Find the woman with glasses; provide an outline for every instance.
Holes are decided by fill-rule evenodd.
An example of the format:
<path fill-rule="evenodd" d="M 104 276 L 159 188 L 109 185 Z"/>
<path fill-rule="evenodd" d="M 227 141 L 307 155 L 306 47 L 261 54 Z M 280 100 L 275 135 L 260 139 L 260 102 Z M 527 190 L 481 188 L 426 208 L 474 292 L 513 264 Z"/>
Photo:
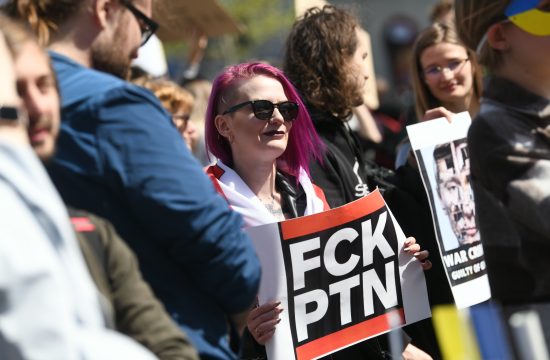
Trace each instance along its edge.
<path fill-rule="evenodd" d="M 416 40 L 413 46 L 411 75 L 415 98 L 416 112 L 418 119 L 425 120 L 446 114 L 467 111 L 473 116 L 478 112 L 482 85 L 481 81 L 482 75 L 476 59 L 475 53 L 462 44 L 452 26 L 448 24 L 435 23 L 423 31 Z"/>
<path fill-rule="evenodd" d="M 415 100 L 416 121 L 424 121 L 441 117 L 451 118 L 454 113 L 469 111 L 472 117 L 478 112 L 481 89 L 481 69 L 477 63 L 475 53 L 467 48 L 458 38 L 452 24 L 434 23 L 419 34 L 412 48 L 411 74 Z M 418 167 L 408 139 L 398 147 L 395 174 L 391 181 L 403 192 L 392 201 L 394 214 L 406 233 L 411 233 L 422 239 L 424 247 L 432 253 L 439 254 L 439 247 L 435 232 L 429 203 Z M 429 298 L 431 306 L 455 303 L 440 255 L 432 258 L 433 266 L 432 271 L 425 273 Z M 425 337 L 432 354 L 438 359 L 441 355 L 431 324 L 426 324 L 424 329 Z M 468 225 L 475 224 L 473 207 L 466 207 L 462 217 L 468 220 Z M 460 240 L 457 237 L 456 246 Z"/>
<path fill-rule="evenodd" d="M 189 121 L 194 105 L 194 99 L 192 94 L 175 83 L 171 81 L 158 79 L 151 79 L 147 77 L 134 79 L 133 82 L 152 91 L 161 102 L 163 106 L 172 116 L 172 120 L 178 131 L 184 140 L 190 151 L 193 144 L 198 141 L 199 134 L 195 125 Z"/>
<path fill-rule="evenodd" d="M 232 208 L 243 215 L 246 227 L 260 225 L 320 212 L 329 209 L 323 191 L 312 183 L 309 176 L 309 161 L 321 159 L 325 148 L 317 135 L 307 111 L 295 89 L 280 70 L 264 63 L 246 63 L 226 68 L 214 81 L 206 116 L 206 149 L 220 160 L 208 168 L 207 172 L 219 192 L 225 197 Z M 247 322 L 247 328 L 257 344 L 263 345 L 273 336 L 281 311 L 280 304 L 275 301 L 258 306 L 250 312 Z M 264 350 L 247 340 L 245 335 L 243 358 L 262 358 Z M 416 254 L 417 258 L 423 259 L 428 255 L 411 239 L 407 253 Z"/>
<path fill-rule="evenodd" d="M 322 191 L 311 183 L 308 174 L 308 161 L 312 158 L 320 158 L 323 147 L 315 132 L 305 107 L 292 86 L 280 70 L 262 63 L 246 63 L 226 68 L 214 81 L 206 115 L 206 149 L 220 160 L 208 169 L 208 173 L 233 208 L 244 216 L 245 226 L 254 226 L 318 212 L 327 208 Z"/>
<path fill-rule="evenodd" d="M 207 168 L 207 172 L 217 189 L 226 199 L 232 208 L 243 215 L 246 227 L 255 226 L 319 212 L 328 209 L 323 192 L 310 182 L 308 164 L 311 158 L 320 158 L 323 147 L 316 134 L 307 111 L 295 90 L 280 70 L 264 63 L 245 63 L 226 68 L 214 81 L 206 114 L 205 133 L 207 150 L 219 159 L 217 163 Z M 276 301 L 261 305 L 250 312 L 247 323 L 250 333 L 258 343 L 263 345 L 274 333 L 279 314 L 282 310 Z M 252 341 L 245 341 L 245 357 L 256 355 Z M 245 339 L 250 339 L 246 334 Z"/>

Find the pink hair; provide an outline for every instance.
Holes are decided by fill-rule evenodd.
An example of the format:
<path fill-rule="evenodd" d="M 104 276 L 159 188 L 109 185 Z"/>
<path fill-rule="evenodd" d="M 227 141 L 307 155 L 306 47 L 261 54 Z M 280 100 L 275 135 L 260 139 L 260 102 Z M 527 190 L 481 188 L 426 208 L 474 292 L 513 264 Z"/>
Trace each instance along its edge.
<path fill-rule="evenodd" d="M 234 84 L 240 80 L 262 75 L 275 79 L 280 82 L 289 101 L 293 101 L 299 104 L 299 113 L 293 124 L 286 149 L 278 160 L 286 164 L 285 170 L 292 175 L 297 176 L 301 167 L 309 174 L 309 162 L 312 158 L 320 160 L 325 147 L 319 138 L 306 108 L 294 87 L 280 70 L 268 64 L 254 62 L 256 63 L 244 63 L 228 67 L 214 80 L 205 118 L 205 137 L 207 150 L 226 164 L 231 165 L 233 161 L 233 157 L 229 143 L 226 138 L 219 135 L 214 121 L 219 112 L 219 107 L 222 97 L 230 92 Z"/>

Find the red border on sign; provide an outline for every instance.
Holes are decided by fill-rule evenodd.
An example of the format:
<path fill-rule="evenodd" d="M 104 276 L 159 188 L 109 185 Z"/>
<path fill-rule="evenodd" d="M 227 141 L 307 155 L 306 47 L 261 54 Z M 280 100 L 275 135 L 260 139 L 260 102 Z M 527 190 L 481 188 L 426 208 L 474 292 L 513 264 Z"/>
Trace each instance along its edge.
<path fill-rule="evenodd" d="M 305 217 L 288 220 L 280 223 L 282 236 L 284 240 L 288 240 L 313 233 L 319 232 L 363 217 L 380 209 L 386 205 L 378 189 L 365 197 L 341 207 L 324 212 Z"/>
<path fill-rule="evenodd" d="M 395 313 L 400 316 L 400 322 L 404 324 L 404 312 L 403 308 L 399 308 L 374 318 L 368 320 L 315 340 L 310 342 L 295 349 L 296 351 L 297 360 L 310 360 L 331 353 L 348 345 L 353 344 L 377 334 L 390 330 L 389 321 L 390 316 Z"/>

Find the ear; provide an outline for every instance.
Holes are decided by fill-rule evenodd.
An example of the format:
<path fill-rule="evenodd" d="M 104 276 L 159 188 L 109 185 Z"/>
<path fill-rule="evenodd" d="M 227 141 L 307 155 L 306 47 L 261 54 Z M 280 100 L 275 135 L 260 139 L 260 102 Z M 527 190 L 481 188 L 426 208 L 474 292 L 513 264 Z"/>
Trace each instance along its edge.
<path fill-rule="evenodd" d="M 112 0 L 94 0 L 92 3 L 92 9 L 95 21 L 102 29 L 106 27 L 108 22 L 112 20 L 115 8 L 115 5 Z"/>
<path fill-rule="evenodd" d="M 501 22 L 502 23 L 497 23 L 490 26 L 487 32 L 487 42 L 491 48 L 497 50 L 504 51 L 509 48 L 509 42 L 508 44 L 505 28 L 506 24 Z"/>
<path fill-rule="evenodd" d="M 219 134 L 228 139 L 231 137 L 231 127 L 229 121 L 228 116 L 224 115 L 217 115 L 214 120 L 215 125 L 217 130 Z"/>

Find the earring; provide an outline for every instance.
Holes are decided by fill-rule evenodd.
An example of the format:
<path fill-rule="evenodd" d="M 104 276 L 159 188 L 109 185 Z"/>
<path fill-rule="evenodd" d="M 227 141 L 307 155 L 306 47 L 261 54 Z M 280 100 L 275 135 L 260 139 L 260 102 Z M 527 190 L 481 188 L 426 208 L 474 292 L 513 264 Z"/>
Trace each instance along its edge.
<path fill-rule="evenodd" d="M 231 132 L 228 137 L 228 140 L 230 144 L 233 144 L 234 142 L 234 136 Z"/>

